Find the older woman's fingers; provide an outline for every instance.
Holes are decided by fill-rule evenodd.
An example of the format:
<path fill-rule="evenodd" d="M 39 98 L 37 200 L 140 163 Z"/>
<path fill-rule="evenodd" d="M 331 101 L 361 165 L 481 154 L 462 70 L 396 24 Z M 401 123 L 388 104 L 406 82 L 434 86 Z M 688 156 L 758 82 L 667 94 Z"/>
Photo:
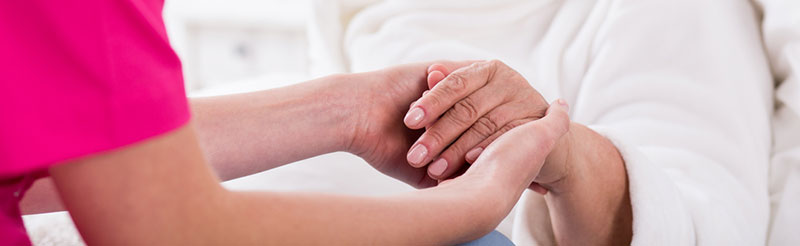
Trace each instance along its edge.
<path fill-rule="evenodd" d="M 486 168 L 494 170 L 501 178 L 516 179 L 530 186 L 539 174 L 547 157 L 555 146 L 557 141 L 569 130 L 569 120 L 567 113 L 568 106 L 561 100 L 551 105 L 542 119 L 529 122 L 510 130 L 498 138 L 488 146 L 467 172 L 482 172 Z"/>
<path fill-rule="evenodd" d="M 565 134 L 569 129 L 570 120 L 568 114 L 569 106 L 563 99 L 559 99 L 550 104 L 543 118 L 515 127 L 507 132 L 509 135 L 512 130 L 520 133 L 501 141 L 511 142 L 525 146 L 530 146 L 535 150 L 547 150 L 548 154 L 559 138 Z M 496 134 L 486 140 L 477 146 L 473 150 L 479 148 L 488 149 L 491 144 L 500 138 L 502 134 Z"/>
<path fill-rule="evenodd" d="M 412 129 L 420 129 L 432 122 L 463 99 L 488 83 L 489 78 L 495 67 L 493 63 L 485 62 L 478 62 L 466 67 L 461 68 L 451 73 L 443 80 L 433 87 L 430 92 L 418 100 L 417 105 L 410 110 L 406 115 L 404 119 L 406 126 Z"/>
<path fill-rule="evenodd" d="M 476 123 L 478 119 L 494 109 L 504 101 L 504 98 L 496 96 L 493 90 L 489 89 L 483 89 L 475 92 L 467 97 L 460 100 L 441 117 L 428 127 L 409 151 L 407 158 L 411 165 L 417 167 L 422 167 L 430 161 L 449 145 Z M 434 173 L 447 169 L 447 166 L 453 164 L 453 160 L 437 159 L 432 165 L 431 169 Z M 491 125 L 487 125 L 487 129 L 481 129 L 483 134 L 487 136 L 493 132 L 495 127 Z M 493 122 L 485 122 L 487 124 L 493 124 Z M 417 107 L 421 104 L 418 100 Z M 431 91 L 428 96 L 435 92 Z M 504 118 L 511 118 L 509 115 Z M 478 122 L 480 124 L 484 122 Z"/>
<path fill-rule="evenodd" d="M 428 173 L 432 178 L 439 179 L 444 179 L 449 177 L 455 173 L 458 169 L 466 163 L 466 156 L 471 149 L 488 138 L 493 135 L 499 135 L 513 127 L 541 117 L 534 112 L 526 112 L 530 107 L 527 105 L 504 104 L 495 108 L 480 118 L 467 129 L 464 133 L 460 135 L 456 141 L 448 146 L 429 167 Z M 440 164 L 446 164 L 446 168 L 440 168 Z M 432 151 L 431 156 L 437 156 L 436 152 Z"/>
<path fill-rule="evenodd" d="M 537 120 L 541 124 L 550 130 L 548 134 L 556 134 L 560 137 L 562 135 L 568 130 L 569 122 L 568 111 L 569 107 L 563 99 L 559 99 L 554 101 L 547 110 L 546 115 L 554 114 L 554 116 L 550 116 L 549 120 L 544 121 L 544 118 Z M 482 152 L 487 148 L 487 146 L 493 142 L 503 134 L 508 131 L 522 124 L 510 124 L 496 133 L 490 136 L 469 150 L 465 156 L 465 160 L 470 163 L 474 163 Z M 536 138 L 538 136 L 530 136 Z"/>
<path fill-rule="evenodd" d="M 532 119 L 526 119 L 518 120 L 510 122 L 502 127 L 491 135 L 482 140 L 481 142 L 469 149 L 466 153 L 464 157 L 466 162 L 473 163 L 477 160 L 480 155 L 487 147 L 489 145 L 505 133 L 509 131 L 514 128 L 536 119 L 530 118 Z"/>

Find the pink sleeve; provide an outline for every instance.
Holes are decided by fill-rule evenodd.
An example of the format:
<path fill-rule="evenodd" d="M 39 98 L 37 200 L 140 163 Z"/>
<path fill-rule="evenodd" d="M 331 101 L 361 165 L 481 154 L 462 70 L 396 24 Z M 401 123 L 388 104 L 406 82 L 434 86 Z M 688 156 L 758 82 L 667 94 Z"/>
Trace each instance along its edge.
<path fill-rule="evenodd" d="M 9 177 L 41 170 L 53 164 L 134 143 L 172 130 L 185 124 L 190 119 L 183 83 L 180 62 L 169 45 L 161 15 L 163 0 L 95 0 L 75 1 L 53 0 L 25 0 L 21 1 L 0 1 L 0 177 Z"/>

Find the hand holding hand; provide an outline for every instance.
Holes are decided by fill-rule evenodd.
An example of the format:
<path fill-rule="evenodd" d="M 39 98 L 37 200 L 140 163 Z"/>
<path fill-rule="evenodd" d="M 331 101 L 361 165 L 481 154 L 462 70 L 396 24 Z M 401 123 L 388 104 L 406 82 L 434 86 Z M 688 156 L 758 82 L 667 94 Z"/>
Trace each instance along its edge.
<path fill-rule="evenodd" d="M 531 100 L 530 108 L 503 106 L 542 97 L 529 89 L 527 84 L 521 76 L 498 61 L 478 63 L 458 70 L 449 70 L 433 64 L 429 69 L 428 82 L 431 90 L 415 103 L 405 119 L 405 123 L 416 128 L 427 127 L 426 132 L 410 150 L 408 160 L 415 160 L 414 148 L 420 145 L 437 146 L 435 150 L 425 154 L 422 165 L 431 160 L 437 160 L 427 167 L 429 175 L 439 180 L 451 178 L 455 168 L 464 169 L 461 162 L 456 162 L 457 167 L 451 167 L 451 160 L 463 158 L 474 163 L 462 176 L 478 176 L 482 174 L 497 183 L 506 184 L 505 188 L 512 191 L 529 186 L 535 191 L 542 194 L 549 192 L 548 205 L 556 239 L 560 244 L 585 244 L 589 242 L 600 242 L 604 244 L 629 244 L 631 239 L 632 213 L 624 161 L 616 147 L 608 139 L 587 127 L 568 120 L 564 101 L 559 100 L 552 104 L 545 118 L 534 121 L 538 100 Z M 496 124 L 486 124 L 492 112 L 503 112 L 494 118 L 508 121 L 521 120 L 529 122 L 517 127 L 500 127 L 499 131 L 479 131 L 489 129 L 498 129 Z M 475 147 L 463 140 L 477 136 L 488 136 Z M 472 180 L 459 177 L 443 181 L 442 185 L 459 180 Z M 507 90 L 490 86 L 493 82 L 512 88 Z M 489 98 L 481 91 L 494 91 L 493 96 L 503 100 Z M 423 114 L 414 114 L 415 108 L 419 108 Z M 555 117 L 555 112 L 560 112 L 561 117 Z M 481 98 L 488 98 L 484 101 L 476 100 Z M 609 213 L 595 213 L 602 210 Z M 527 92 L 528 96 L 518 95 Z"/>
<path fill-rule="evenodd" d="M 501 135 L 515 127 L 542 117 L 548 105 L 542 96 L 518 73 L 500 61 L 481 61 L 456 70 L 448 74 L 449 68 L 436 64 L 429 67 L 428 83 L 431 90 L 414 103 L 404 119 L 406 126 L 413 129 L 428 128 L 412 147 L 406 157 L 413 167 L 422 167 L 431 162 L 427 169 L 430 176 L 439 180 L 448 178 L 457 173 L 466 162 L 473 162 L 484 148 Z"/>
<path fill-rule="evenodd" d="M 418 188 L 435 186 L 437 181 L 429 177 L 425 170 L 409 166 L 406 160 L 406 152 L 413 142 L 422 134 L 422 130 L 415 130 L 409 129 L 403 125 L 403 116 L 413 101 L 419 98 L 423 91 L 427 90 L 426 77 L 426 69 L 432 63 L 418 63 L 388 68 L 372 72 L 342 75 L 335 80 L 343 82 L 342 87 L 348 91 L 347 95 L 352 95 L 352 102 L 347 102 L 343 105 L 355 119 L 349 128 L 353 130 L 346 150 L 363 158 L 375 168 L 381 172 Z M 472 62 L 439 62 L 437 66 L 446 69 L 455 70 Z"/>
<path fill-rule="evenodd" d="M 508 131 L 490 144 L 486 148 L 463 175 L 451 180 L 462 180 L 462 177 L 470 177 L 479 176 L 484 177 L 494 184 L 501 183 L 501 190 L 515 192 L 516 196 L 512 196 L 512 206 L 519 197 L 524 189 L 528 187 L 540 174 L 545 164 L 545 160 L 557 143 L 569 130 L 570 122 L 567 112 L 568 106 L 565 101 L 559 99 L 552 103 L 543 118 L 525 123 Z M 451 181 L 446 180 L 443 184 Z"/>

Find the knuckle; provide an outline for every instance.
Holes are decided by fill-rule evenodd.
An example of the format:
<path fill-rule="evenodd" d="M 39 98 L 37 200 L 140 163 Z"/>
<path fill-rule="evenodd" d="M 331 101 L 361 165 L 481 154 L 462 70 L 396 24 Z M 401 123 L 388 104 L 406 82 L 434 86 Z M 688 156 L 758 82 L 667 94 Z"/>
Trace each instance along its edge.
<path fill-rule="evenodd" d="M 468 88 L 468 83 L 467 79 L 463 74 L 459 73 L 453 73 L 448 76 L 448 82 L 443 84 L 442 89 L 448 94 L 453 94 L 458 95 L 464 92 Z"/>
<path fill-rule="evenodd" d="M 441 132 L 434 130 L 429 130 L 424 133 L 428 136 L 429 142 L 428 148 L 437 148 L 437 146 L 441 146 L 445 143 L 445 139 Z"/>
<path fill-rule="evenodd" d="M 451 116 L 452 120 L 456 121 L 456 123 L 463 125 L 467 125 L 471 123 L 475 119 L 479 117 L 479 113 L 477 108 L 473 100 L 469 98 L 465 98 L 455 104 L 451 110 Z"/>
<path fill-rule="evenodd" d="M 549 105 L 545 103 L 543 104 L 538 102 L 532 101 L 520 100 L 522 101 L 517 101 L 510 104 L 513 108 L 514 115 L 510 116 L 516 119 L 527 119 L 531 120 L 540 119 L 544 117 L 549 106 Z"/>
<path fill-rule="evenodd" d="M 442 157 L 446 159 L 452 163 L 456 163 L 459 158 L 457 157 L 464 154 L 464 148 L 457 144 L 454 144 L 450 146 L 441 154 Z"/>
<path fill-rule="evenodd" d="M 531 112 L 532 110 L 533 117 L 537 118 L 537 119 L 545 117 L 547 111 L 550 105 L 542 99 L 539 103 L 535 104 L 533 104 L 537 106 L 531 107 Z"/>
<path fill-rule="evenodd" d="M 521 119 L 519 120 L 515 120 L 508 123 L 501 127 L 500 132 L 507 132 L 527 122 L 527 120 L 523 120 Z"/>
<path fill-rule="evenodd" d="M 510 79 L 506 80 L 510 83 L 518 83 L 521 87 L 535 91 L 525 77 L 521 74 L 515 71 L 511 70 L 510 74 L 511 72 Z M 539 92 L 535 93 L 538 94 L 538 93 Z"/>
<path fill-rule="evenodd" d="M 487 60 L 487 64 L 495 68 L 498 68 L 507 66 L 506 64 L 501 61 L 497 59 L 493 59 L 488 61 Z"/>
<path fill-rule="evenodd" d="M 513 129 L 516 126 L 509 124 L 507 124 L 505 125 L 498 131 L 504 133 L 509 131 Z"/>
<path fill-rule="evenodd" d="M 495 131 L 500 129 L 498 128 L 503 125 L 507 122 L 514 119 L 513 117 L 516 115 L 515 111 L 511 111 L 501 110 L 503 111 L 498 111 L 490 114 L 486 117 L 492 122 L 495 123 L 496 127 Z"/>
<path fill-rule="evenodd" d="M 442 102 L 443 95 L 441 95 L 447 92 L 441 92 L 437 90 L 431 90 L 429 93 L 421 97 L 418 101 L 418 105 L 420 104 L 428 106 L 437 107 L 443 106 L 444 104 L 443 100 Z"/>
<path fill-rule="evenodd" d="M 474 132 L 481 136 L 485 138 L 491 136 L 491 135 L 499 130 L 499 126 L 498 125 L 495 121 L 490 118 L 486 117 L 480 117 L 475 123 L 472 128 Z"/>
<path fill-rule="evenodd" d="M 485 62 L 485 66 L 487 73 L 487 77 L 490 81 L 494 81 L 495 78 L 500 78 L 503 70 L 504 71 L 505 71 L 504 67 L 506 67 L 506 65 L 500 61 L 495 59 Z M 503 81 L 505 80 L 500 80 Z"/>

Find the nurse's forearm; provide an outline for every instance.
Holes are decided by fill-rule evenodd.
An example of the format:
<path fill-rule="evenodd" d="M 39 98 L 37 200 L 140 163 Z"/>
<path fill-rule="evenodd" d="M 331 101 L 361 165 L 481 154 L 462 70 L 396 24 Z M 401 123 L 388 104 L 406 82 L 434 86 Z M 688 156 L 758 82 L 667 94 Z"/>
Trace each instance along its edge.
<path fill-rule="evenodd" d="M 243 231 L 232 232 L 244 236 L 239 243 L 221 241 L 221 243 L 238 244 L 309 245 L 452 245 L 476 239 L 494 229 L 500 221 L 511 209 L 512 200 L 483 187 L 473 185 L 474 190 L 469 190 L 463 185 L 445 186 L 415 191 L 403 195 L 381 198 L 359 197 L 351 197 L 323 194 L 290 194 L 232 193 L 229 199 L 232 207 L 219 217 L 229 218 L 219 228 L 243 228 Z M 244 235 L 264 234 L 264 238 L 246 240 Z"/>
<path fill-rule="evenodd" d="M 529 179 L 511 177 L 490 160 L 475 166 L 484 170 L 467 173 L 456 179 L 433 188 L 385 197 L 359 197 L 304 193 L 262 192 L 237 192 L 224 189 L 206 164 L 189 125 L 164 135 L 123 148 L 87 157 L 52 167 L 50 173 L 77 227 L 87 244 L 110 245 L 128 244 L 133 245 L 261 245 L 446 245 L 471 240 L 491 231 L 512 208 Z"/>
<path fill-rule="evenodd" d="M 617 149 L 609 140 L 583 125 L 572 123 L 569 133 L 565 137 L 566 146 L 560 146 L 550 156 L 547 161 L 564 161 L 569 174 L 562 179 L 546 186 L 550 192 L 545 197 L 548 206 L 556 240 L 559 245 L 629 245 L 632 235 L 632 216 L 625 165 Z"/>
<path fill-rule="evenodd" d="M 231 95 L 190 99 L 195 124 L 201 145 L 211 164 L 221 179 L 226 180 L 264 171 L 284 164 L 326 153 L 344 150 L 347 141 L 345 134 L 352 130 L 343 123 L 354 121 L 346 109 L 354 105 L 343 105 L 344 92 L 338 80 L 347 79 L 346 75 L 333 75 L 304 83 L 278 89 Z"/>
<path fill-rule="evenodd" d="M 216 173 L 223 181 L 263 171 L 285 164 L 317 155 L 342 150 L 346 145 L 349 128 L 344 123 L 353 122 L 351 114 L 353 105 L 340 105 L 348 88 L 341 88 L 344 84 L 341 80 L 349 79 L 348 75 L 334 75 L 288 87 L 255 92 L 213 97 L 191 98 L 192 118 L 205 154 Z M 50 178 L 38 179 L 20 202 L 20 207 L 23 214 L 30 214 L 60 211 L 64 210 Z"/>

